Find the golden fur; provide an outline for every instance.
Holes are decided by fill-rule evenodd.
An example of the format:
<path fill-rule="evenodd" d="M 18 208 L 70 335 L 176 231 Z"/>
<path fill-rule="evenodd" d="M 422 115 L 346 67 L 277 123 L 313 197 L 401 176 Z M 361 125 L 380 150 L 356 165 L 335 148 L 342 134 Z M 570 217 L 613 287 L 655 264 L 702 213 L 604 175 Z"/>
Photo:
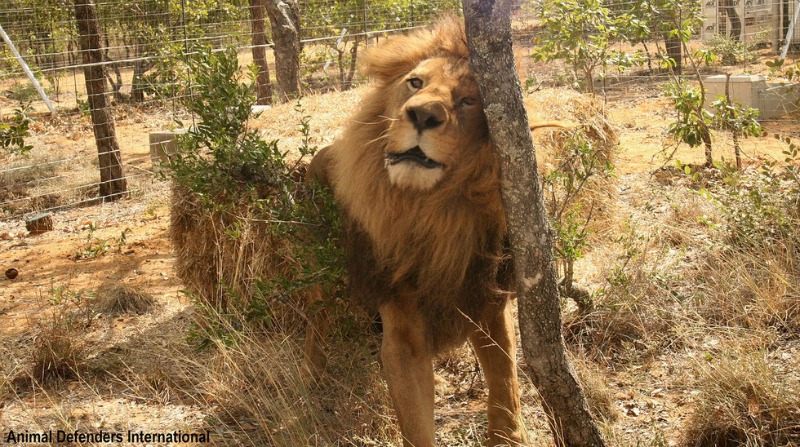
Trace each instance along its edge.
<path fill-rule="evenodd" d="M 520 441 L 513 323 L 508 314 L 510 263 L 504 247 L 506 229 L 499 187 L 499 169 L 490 140 L 478 88 L 469 70 L 463 26 L 456 18 L 443 19 L 435 28 L 389 39 L 362 57 L 363 71 L 376 82 L 340 138 L 313 159 L 309 171 L 315 178 L 331 185 L 344 217 L 344 237 L 352 296 L 369 309 L 380 312 L 384 326 L 382 358 L 406 445 L 433 445 L 433 375 L 430 363 L 434 354 L 469 339 L 478 352 L 490 389 L 490 445 Z M 306 347 L 314 357 L 314 346 Z"/>
<path fill-rule="evenodd" d="M 434 29 L 394 38 L 365 55 L 362 61 L 365 73 L 376 80 L 375 88 L 362 100 L 362 107 L 351 120 L 350 124 L 331 149 L 334 153 L 326 175 L 334 186 L 336 200 L 344 209 L 349 219 L 367 234 L 382 275 L 388 275 L 388 281 L 395 286 L 410 282 L 419 293 L 437 301 L 440 306 L 457 307 L 452 301 L 458 299 L 469 268 L 479 258 L 495 270 L 499 261 L 505 226 L 498 181 L 498 169 L 479 102 L 475 104 L 469 130 L 466 141 L 452 141 L 461 145 L 450 149 L 456 153 L 442 154 L 450 163 L 434 187 L 421 191 L 413 186 L 405 187 L 393 183 L 385 165 L 385 152 L 396 149 L 386 147 L 392 142 L 391 132 L 405 98 L 403 78 L 425 61 L 440 57 L 454 69 L 455 81 L 471 83 L 464 90 L 479 101 L 477 87 L 468 75 L 466 46 L 460 25 L 455 21 L 446 21 Z M 381 302 L 367 302 L 382 297 L 358 297 L 370 308 L 377 309 Z M 493 288 L 494 271 L 484 273 L 485 287 Z M 465 340 L 463 331 L 451 338 Z M 433 336 L 435 345 L 449 345 L 439 343 L 438 336 Z"/>

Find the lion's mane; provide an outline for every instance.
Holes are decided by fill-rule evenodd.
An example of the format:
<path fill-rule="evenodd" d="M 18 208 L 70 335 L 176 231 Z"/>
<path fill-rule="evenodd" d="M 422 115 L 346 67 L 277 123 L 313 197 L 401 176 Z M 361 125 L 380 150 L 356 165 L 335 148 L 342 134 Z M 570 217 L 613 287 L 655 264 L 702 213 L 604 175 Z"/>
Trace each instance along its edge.
<path fill-rule="evenodd" d="M 428 320 L 428 337 L 434 349 L 439 350 L 463 341 L 473 324 L 479 321 L 486 306 L 503 302 L 507 295 L 504 290 L 509 268 L 504 256 L 505 221 L 499 190 L 498 164 L 487 132 L 461 150 L 465 157 L 430 191 L 403 189 L 392 185 L 384 165 L 384 137 L 392 117 L 401 106 L 392 91 L 401 79 L 422 61 L 436 56 L 457 57 L 466 61 L 468 53 L 462 24 L 456 19 L 444 19 L 431 29 L 392 38 L 367 52 L 362 60 L 362 71 L 376 81 L 342 135 L 334 144 L 326 177 L 333 184 L 336 199 L 345 214 L 344 233 L 352 295 L 368 308 L 374 310 L 386 299 L 415 300 L 418 308 Z"/>

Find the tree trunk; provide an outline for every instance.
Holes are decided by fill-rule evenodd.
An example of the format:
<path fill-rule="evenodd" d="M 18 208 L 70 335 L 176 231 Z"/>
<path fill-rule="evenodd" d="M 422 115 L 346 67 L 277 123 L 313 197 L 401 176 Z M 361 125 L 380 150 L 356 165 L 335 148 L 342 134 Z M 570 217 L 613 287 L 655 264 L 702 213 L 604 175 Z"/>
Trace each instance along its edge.
<path fill-rule="evenodd" d="M 682 62 L 683 48 L 681 38 L 678 36 L 666 36 L 664 39 L 667 56 L 674 61 L 675 65 L 674 68 L 674 72 L 679 75 L 682 74 Z"/>
<path fill-rule="evenodd" d="M 734 41 L 738 41 L 741 39 L 742 29 L 742 23 L 734 5 L 732 0 L 723 0 L 720 4 L 721 9 L 725 11 L 730 22 L 730 32 L 724 37 L 727 37 Z"/>
<path fill-rule="evenodd" d="M 480 88 L 489 127 L 501 165 L 503 198 L 514 262 L 516 289 L 519 300 L 519 320 L 527 369 L 543 400 L 557 444 L 561 446 L 604 446 L 604 440 L 589 411 L 585 397 L 567 354 L 562 334 L 557 275 L 553 261 L 551 232 L 546 216 L 533 146 L 514 63 L 510 22 L 511 0 L 464 0 L 463 5 L 470 56 L 470 64 Z"/>
<path fill-rule="evenodd" d="M 252 52 L 253 60 L 258 69 L 256 81 L 257 105 L 263 105 L 272 104 L 272 85 L 270 79 L 269 69 L 266 57 L 266 47 L 265 0 L 250 0 L 251 23 L 252 37 Z"/>
<path fill-rule="evenodd" d="M 137 103 L 141 103 L 145 101 L 145 93 L 147 86 L 144 78 L 147 71 L 151 69 L 155 64 L 150 60 L 145 58 L 144 54 L 138 51 L 137 52 L 137 61 L 134 63 L 131 92 L 131 101 Z"/>
<path fill-rule="evenodd" d="M 739 172 L 742 168 L 741 149 L 739 137 L 739 132 L 735 126 L 731 131 L 733 140 L 735 156 L 736 167 Z M 727 72 L 726 76 L 725 95 L 727 105 L 730 106 L 733 104 L 731 100 L 730 93 L 730 82 L 731 74 Z M 736 117 L 731 117 L 734 119 Z"/>
<path fill-rule="evenodd" d="M 146 72 L 152 68 L 155 64 L 152 59 L 148 58 L 147 50 L 148 46 L 144 38 L 140 37 L 134 37 L 134 57 L 136 60 L 134 63 L 132 80 L 131 85 L 131 101 L 135 103 L 141 103 L 145 101 L 145 95 L 147 87 L 145 79 Z"/>
<path fill-rule="evenodd" d="M 704 165 L 708 168 L 713 168 L 714 166 L 713 158 L 712 153 L 712 142 L 710 129 L 708 127 L 705 123 L 701 123 L 701 130 L 700 137 L 703 142 L 706 161 Z M 701 114 L 702 112 L 702 108 L 696 113 Z"/>
<path fill-rule="evenodd" d="M 353 45 L 350 50 L 351 57 L 349 71 L 348 70 L 347 81 L 344 90 L 352 88 L 357 65 L 358 51 L 360 40 L 358 35 L 356 35 L 354 40 Z M 366 34 L 364 39 L 366 40 Z"/>
<path fill-rule="evenodd" d="M 92 0 L 75 0 L 74 4 L 76 21 L 79 35 L 79 42 L 82 59 L 89 106 L 98 153 L 100 172 L 99 195 L 105 200 L 116 200 L 125 196 L 127 189 L 127 183 L 123 173 L 119 147 L 116 139 L 114 121 L 108 109 L 101 42 L 101 38 L 95 6 Z"/>
<path fill-rule="evenodd" d="M 271 25 L 276 63 L 276 75 L 280 100 L 284 102 L 291 98 L 299 96 L 300 86 L 300 58 L 301 52 L 299 10 L 297 0 L 266 0 L 265 4 Z"/>

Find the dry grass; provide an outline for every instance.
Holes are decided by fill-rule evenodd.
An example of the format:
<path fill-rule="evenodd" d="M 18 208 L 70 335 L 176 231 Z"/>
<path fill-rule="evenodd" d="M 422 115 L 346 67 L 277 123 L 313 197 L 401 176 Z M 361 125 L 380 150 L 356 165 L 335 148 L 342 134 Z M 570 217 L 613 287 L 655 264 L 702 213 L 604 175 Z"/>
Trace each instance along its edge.
<path fill-rule="evenodd" d="M 618 419 L 619 415 L 615 405 L 613 394 L 608 386 L 608 378 L 601 368 L 596 364 L 584 357 L 576 356 L 572 356 L 572 361 L 580 382 L 585 394 L 591 413 L 602 422 L 610 423 Z"/>
<path fill-rule="evenodd" d="M 49 178 L 56 176 L 57 166 L 51 162 L 53 155 L 46 155 L 32 158 L 20 158 L 17 162 L 12 161 L 3 167 L 0 173 L 0 203 L 5 203 L 0 210 L 1 215 L 18 211 L 16 210 L 33 211 L 58 206 L 64 203 L 61 197 L 56 194 L 48 194 L 28 200 L 29 196 L 36 195 L 36 189 Z"/>
<path fill-rule="evenodd" d="M 605 281 L 590 313 L 569 312 L 565 319 L 568 340 L 583 347 L 589 357 L 635 368 L 669 356 L 671 368 L 694 370 L 696 379 L 683 383 L 679 376 L 658 384 L 698 390 L 690 416 L 680 429 L 681 444 L 686 447 L 737 446 L 795 446 L 800 442 L 800 402 L 797 377 L 791 372 L 791 354 L 776 357 L 772 353 L 792 344 L 800 334 L 798 323 L 800 273 L 796 241 L 797 221 L 789 207 L 775 207 L 786 214 L 766 214 L 782 224 L 782 231 L 752 231 L 746 239 L 729 237 L 732 231 L 741 236 L 739 215 L 724 208 L 707 194 L 688 193 L 685 185 L 670 186 L 658 188 L 631 213 L 638 228 L 603 249 L 619 255 L 601 271 Z M 657 430 L 638 439 L 648 444 L 667 445 L 663 432 Z M 730 193 L 723 184 L 717 184 L 711 194 L 724 200 Z M 694 360 L 690 369 L 679 359 L 687 353 Z M 784 194 L 780 191 L 761 190 L 757 194 Z M 736 194 L 748 196 L 747 190 L 739 189 Z M 770 200 L 785 200 L 778 195 Z"/>
<path fill-rule="evenodd" d="M 123 286 L 114 286 L 98 289 L 95 299 L 94 308 L 100 313 L 113 316 L 128 313 L 142 314 L 147 312 L 156 304 L 155 300 L 151 295 L 139 291 L 134 288 Z"/>
<path fill-rule="evenodd" d="M 527 96 L 524 101 L 531 123 L 556 120 L 585 129 L 587 133 L 597 143 L 597 147 L 607 154 L 609 161 L 613 162 L 613 151 L 618 142 L 617 132 L 607 119 L 602 102 L 598 99 L 580 93 L 570 89 L 544 89 Z M 535 132 L 537 143 L 549 147 L 559 147 L 563 140 L 563 131 L 558 129 L 551 130 L 545 129 Z M 552 153 L 544 155 L 543 162 L 547 163 L 551 161 Z"/>
<path fill-rule="evenodd" d="M 141 399 L 166 405 L 178 402 L 199 406 L 209 413 L 207 421 L 217 433 L 226 434 L 213 445 L 231 445 L 292 447 L 302 445 L 389 445 L 396 437 L 393 423 L 387 416 L 388 394 L 381 380 L 375 353 L 375 339 L 369 334 L 349 334 L 349 339 L 335 338 L 329 350 L 338 353 L 330 359 L 327 373 L 315 381 L 305 367 L 301 345 L 295 335 L 277 332 L 266 333 L 242 317 L 207 310 L 195 313 L 191 325 L 192 339 L 172 337 L 167 345 L 156 344 L 137 347 L 124 355 L 124 360 L 118 363 L 117 381 Z"/>
<path fill-rule="evenodd" d="M 31 356 L 31 363 L 30 378 L 39 384 L 46 385 L 61 383 L 79 377 L 81 371 L 86 366 L 88 350 L 82 336 L 84 327 L 83 321 L 79 321 L 74 314 L 68 311 L 56 310 L 50 318 L 49 322 L 42 325 L 35 336 Z"/>
<path fill-rule="evenodd" d="M 610 211 L 610 206 L 613 202 L 616 183 L 612 177 L 602 170 L 604 165 L 614 165 L 619 141 L 616 130 L 607 119 L 602 103 L 598 99 L 583 95 L 568 89 L 546 89 L 525 97 L 525 105 L 532 123 L 553 120 L 558 120 L 575 126 L 575 129 L 551 129 L 545 128 L 534 132 L 539 168 L 544 176 L 554 171 L 586 172 L 589 176 L 585 179 L 586 184 L 573 199 L 586 215 L 592 210 L 595 227 L 602 226 L 598 218 Z M 594 151 L 593 156 L 580 159 L 575 152 L 573 140 L 577 132 L 583 133 Z M 555 201 L 563 201 L 565 197 L 558 197 L 564 191 L 545 191 L 549 205 L 553 208 Z M 591 165 L 582 164 L 586 160 L 591 161 Z M 582 180 L 577 176 L 576 185 Z"/>
<path fill-rule="evenodd" d="M 606 261 L 599 272 L 605 280 L 592 296 L 592 305 L 588 309 L 567 313 L 563 319 L 567 341 L 582 348 L 591 359 L 606 362 L 636 362 L 657 354 L 675 341 L 673 337 L 675 327 L 682 318 L 682 309 L 673 295 L 655 280 L 662 270 L 669 270 L 671 266 L 658 240 L 635 229 L 629 229 L 627 234 L 617 239 L 619 246 L 605 246 L 598 248 Z M 616 259 L 611 258 L 612 254 L 617 254 Z"/>
<path fill-rule="evenodd" d="M 760 330 L 773 329 L 791 338 L 800 334 L 800 269 L 796 248 L 779 244 L 765 244 L 756 249 L 736 250 L 720 250 L 709 255 L 703 266 L 704 273 L 699 279 L 698 312 L 710 324 Z"/>
<path fill-rule="evenodd" d="M 781 446 L 794 446 L 800 444 L 800 391 L 795 384 L 790 383 L 766 361 L 767 353 L 751 347 L 743 348 L 733 346 L 720 353 L 719 359 L 710 355 L 695 365 L 696 387 L 700 393 L 694 405 L 694 411 L 685 425 L 682 445 L 686 447 Z"/>
<path fill-rule="evenodd" d="M 246 309 L 250 298 L 257 295 L 255 279 L 268 278 L 282 272 L 281 268 L 293 260 L 284 256 L 283 242 L 275 239 L 268 229 L 268 224 L 258 219 L 253 206 L 248 203 L 235 206 L 232 212 L 218 212 L 204 208 L 197 197 L 192 193 L 175 185 L 171 205 L 170 235 L 176 255 L 175 271 L 192 293 L 198 296 L 203 303 L 219 310 L 236 309 Z"/>
<path fill-rule="evenodd" d="M 294 446 L 301 445 L 335 445 L 342 440 L 347 440 L 344 445 L 359 445 L 358 439 L 391 439 L 395 437 L 391 423 L 386 416 L 387 412 L 388 395 L 380 379 L 374 354 L 367 349 L 368 345 L 360 345 L 352 340 L 344 346 L 338 346 L 337 357 L 332 360 L 327 373 L 316 384 L 304 367 L 301 347 L 292 339 L 254 333 L 247 330 L 233 334 L 233 341 L 224 345 L 215 342 L 215 357 L 204 369 L 207 379 L 200 389 L 208 403 L 221 409 L 220 420 L 243 431 L 242 437 L 254 445 Z"/>

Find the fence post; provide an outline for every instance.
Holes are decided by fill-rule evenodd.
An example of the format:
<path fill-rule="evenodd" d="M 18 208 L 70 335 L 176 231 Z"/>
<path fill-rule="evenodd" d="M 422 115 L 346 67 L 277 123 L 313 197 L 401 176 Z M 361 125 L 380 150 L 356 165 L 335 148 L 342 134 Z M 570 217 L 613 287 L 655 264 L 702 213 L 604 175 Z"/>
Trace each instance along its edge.
<path fill-rule="evenodd" d="M 98 153 L 100 174 L 99 195 L 105 200 L 116 200 L 123 197 L 127 191 L 127 183 L 123 173 L 119 146 L 116 138 L 114 121 L 108 109 L 101 43 L 101 38 L 96 9 L 92 0 L 75 0 L 74 4 L 76 23 L 78 29 L 80 50 L 84 67 L 84 72 L 88 101 Z"/>
<path fill-rule="evenodd" d="M 0 35 L 22 67 L 25 73 L 45 103 L 52 115 L 56 116 L 56 111 L 46 94 L 31 70 L 14 45 L 10 38 L 0 24 Z"/>

